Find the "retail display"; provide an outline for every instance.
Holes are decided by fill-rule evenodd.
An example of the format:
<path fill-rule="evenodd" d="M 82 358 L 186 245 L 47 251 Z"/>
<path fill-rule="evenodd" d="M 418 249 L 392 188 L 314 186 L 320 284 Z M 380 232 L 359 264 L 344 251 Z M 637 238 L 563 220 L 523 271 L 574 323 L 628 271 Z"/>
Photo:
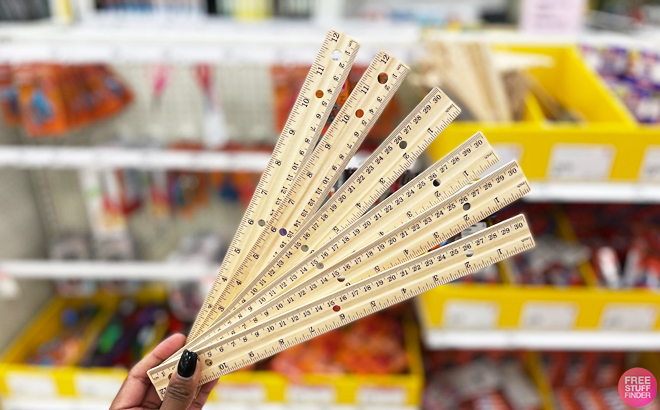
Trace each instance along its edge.
<path fill-rule="evenodd" d="M 131 367 L 172 332 L 190 335 L 185 348 L 199 353 L 203 382 L 219 378 L 204 407 L 210 410 L 304 408 L 416 410 L 603 410 L 628 408 L 618 379 L 638 371 L 660 377 L 660 211 L 660 159 L 657 25 L 660 8 L 653 1 L 505 0 L 471 2 L 367 0 L 0 0 L 0 289 L 0 407 L 4 410 L 107 409 Z M 162 397 L 181 350 L 147 373 Z M 581 26 L 579 33 L 540 34 L 543 28 Z M 314 59 L 322 35 L 334 26 L 356 37 L 331 30 Z M 644 408 L 660 409 L 657 397 Z M 586 8 L 581 22 L 574 11 Z"/>
<path fill-rule="evenodd" d="M 456 234 L 456 226 L 466 228 L 528 192 L 527 182 L 516 163 L 509 164 L 465 191 L 429 209 L 419 205 L 406 211 L 409 221 L 367 245 L 374 238 L 357 230 L 346 229 L 357 238 L 347 247 L 335 242 L 331 249 L 312 251 L 308 257 L 309 245 L 300 243 L 298 238 L 318 238 L 340 231 L 336 226 L 322 229 L 314 216 L 308 222 L 304 219 L 318 208 L 315 201 L 327 194 L 360 142 L 407 71 L 404 64 L 384 53 L 379 53 L 357 84 L 311 155 L 306 159 L 305 150 L 320 133 L 318 125 L 311 126 L 313 133 L 301 148 L 302 163 L 293 163 L 291 172 L 279 191 L 273 165 L 283 165 L 282 146 L 292 143 L 291 137 L 301 130 L 298 123 L 314 119 L 313 112 L 300 116 L 303 109 L 313 107 L 311 100 L 324 97 L 324 90 L 312 86 L 318 74 L 322 82 L 335 70 L 344 70 L 343 57 L 351 62 L 359 45 L 341 33 L 330 31 L 301 91 L 267 169 L 190 334 L 187 347 L 205 358 L 201 383 L 206 382 L 368 314 L 533 247 L 533 242 L 523 216 L 516 217 L 423 256 L 429 249 Z M 426 135 L 436 136 L 456 115 L 446 116 L 456 106 L 435 88 L 382 145 L 353 175 L 342 187 L 319 212 L 321 222 L 333 212 L 355 212 L 357 218 L 379 197 L 373 195 L 362 212 L 356 212 L 351 204 L 358 184 L 364 183 L 368 192 L 385 185 L 383 177 L 392 173 L 387 157 L 394 149 L 392 142 L 405 152 L 402 158 L 419 155 L 420 151 L 408 151 L 407 136 Z M 297 285 L 279 297 L 277 290 L 286 287 L 280 284 L 260 291 L 258 287 L 288 275 L 276 257 L 269 260 L 259 256 L 271 254 L 279 241 L 289 261 L 294 250 L 286 239 L 279 240 L 276 233 L 300 247 L 297 257 L 304 266 L 311 262 L 321 273 L 296 282 L 310 267 L 288 278 Z M 162 399 L 167 389 L 168 375 L 175 371 L 177 355 L 148 372 Z M 455 164 L 483 145 L 469 140 L 445 161 Z M 425 184 L 444 190 L 445 179 L 436 173 L 426 182 L 421 177 L 408 183 L 420 192 Z M 359 257 L 352 253 L 325 268 L 328 255 L 340 257 L 361 245 Z M 263 305 L 240 312 L 238 305 L 250 300 Z M 441 270 L 431 268 L 434 263 L 449 258 L 454 263 Z M 378 220 L 393 209 L 390 203 L 373 225 L 384 229 L 388 224 Z M 315 117 L 328 117 L 332 104 L 325 103 Z M 357 220 L 364 232 L 371 223 L 368 214 Z M 356 141 L 337 143 L 339 133 L 355 136 Z M 250 247 L 250 252 L 243 258 L 239 247 Z M 268 213 L 268 201 L 273 201 L 276 207 Z M 345 273 L 354 282 L 343 285 Z M 362 211 L 364 199 L 356 207 Z M 428 227 L 436 229 L 429 236 Z M 367 267 L 360 264 L 371 259 Z M 371 295 L 367 301 L 361 293 Z M 376 169 L 386 168 L 381 175 Z M 342 238 L 343 245 L 351 239 Z M 340 77 L 334 76 L 335 86 Z M 464 170 L 463 179 L 470 174 Z"/>

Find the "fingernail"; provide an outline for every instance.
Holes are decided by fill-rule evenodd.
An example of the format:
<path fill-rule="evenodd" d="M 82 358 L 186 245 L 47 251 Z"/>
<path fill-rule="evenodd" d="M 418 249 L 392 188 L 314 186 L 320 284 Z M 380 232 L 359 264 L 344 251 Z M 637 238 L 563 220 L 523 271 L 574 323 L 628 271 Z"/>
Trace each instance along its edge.
<path fill-rule="evenodd" d="M 184 350 L 184 351 L 179 361 L 177 372 L 180 377 L 186 378 L 190 377 L 194 374 L 196 367 L 198 359 L 198 355 L 194 352 Z"/>

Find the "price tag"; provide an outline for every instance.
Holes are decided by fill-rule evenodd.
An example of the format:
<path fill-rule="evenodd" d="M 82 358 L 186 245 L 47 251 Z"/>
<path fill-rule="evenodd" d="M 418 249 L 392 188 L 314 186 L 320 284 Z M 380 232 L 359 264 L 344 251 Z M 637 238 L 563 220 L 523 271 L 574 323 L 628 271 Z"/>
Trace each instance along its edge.
<path fill-rule="evenodd" d="M 445 304 L 443 314 L 443 325 L 448 328 L 461 329 L 491 329 L 496 327 L 499 317 L 500 308 L 498 304 L 494 302 L 471 301 L 459 300 L 448 300 Z"/>
<path fill-rule="evenodd" d="M 650 146 L 646 149 L 640 172 L 639 178 L 643 180 L 648 181 L 660 182 L 660 146 Z"/>
<path fill-rule="evenodd" d="M 572 34 L 576 34 L 581 30 L 586 8 L 586 0 L 526 0 L 521 3 L 520 29 L 528 33 L 559 34 L 563 35 Z"/>
<path fill-rule="evenodd" d="M 58 391 L 55 380 L 50 376 L 36 373 L 10 372 L 5 377 L 8 389 L 12 395 L 19 396 L 27 396 L 31 397 L 35 396 L 50 397 L 54 397 L 58 395 Z"/>
<path fill-rule="evenodd" d="M 287 390 L 287 398 L 289 402 L 297 403 L 333 404 L 336 400 L 336 390 L 333 386 L 315 385 L 292 385 Z"/>
<path fill-rule="evenodd" d="M 88 374 L 82 374 L 76 376 L 74 380 L 78 396 L 114 398 L 122 385 L 123 378 L 116 378 L 109 376 L 103 376 Z"/>
<path fill-rule="evenodd" d="M 562 330 L 573 329 L 577 318 L 578 308 L 575 304 L 569 303 L 554 303 L 532 302 L 528 302 L 524 304 L 521 316 L 521 326 L 525 328 L 532 329 Z"/>
<path fill-rule="evenodd" d="M 370 405 L 376 404 L 387 405 L 402 405 L 407 403 L 408 399 L 408 395 L 407 390 L 401 387 L 392 386 L 388 387 L 365 386 L 359 388 L 356 393 L 356 399 L 358 403 Z"/>
<path fill-rule="evenodd" d="M 617 304 L 608 304 L 602 311 L 600 327 L 606 330 L 643 331 L 650 331 L 654 326 L 658 318 L 658 308 L 653 305 L 639 305 Z"/>
<path fill-rule="evenodd" d="M 616 150 L 612 145 L 585 144 L 554 144 L 549 163 L 548 176 L 551 178 L 577 180 L 605 180 L 609 178 Z"/>
<path fill-rule="evenodd" d="M 262 385 L 254 384 L 219 384 L 216 388 L 216 396 L 223 402 L 263 402 L 266 398 L 266 390 Z"/>

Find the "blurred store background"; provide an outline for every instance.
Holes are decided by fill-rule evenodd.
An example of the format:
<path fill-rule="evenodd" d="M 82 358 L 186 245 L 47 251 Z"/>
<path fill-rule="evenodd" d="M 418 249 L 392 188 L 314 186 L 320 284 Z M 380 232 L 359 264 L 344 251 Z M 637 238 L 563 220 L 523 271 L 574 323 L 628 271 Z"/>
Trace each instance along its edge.
<path fill-rule="evenodd" d="M 207 409 L 464 409 L 557 410 L 626 409 L 617 392 L 618 377 L 630 367 L 643 366 L 660 378 L 660 37 L 660 0 L 647 0 L 0 0 L 0 409 L 107 409 L 128 368 L 167 334 L 187 331 L 212 281 L 327 28 L 334 28 L 356 38 L 362 46 L 348 83 L 351 87 L 377 51 L 384 50 L 410 64 L 413 70 L 351 163 L 356 166 L 434 85 L 442 87 L 464 110 L 428 150 L 425 162 L 439 158 L 480 129 L 505 161 L 518 159 L 533 188 L 524 200 L 491 217 L 494 222 L 523 211 L 533 227 L 538 246 L 532 251 L 302 345 L 222 379 Z M 658 399 L 646 408 L 660 408 Z"/>

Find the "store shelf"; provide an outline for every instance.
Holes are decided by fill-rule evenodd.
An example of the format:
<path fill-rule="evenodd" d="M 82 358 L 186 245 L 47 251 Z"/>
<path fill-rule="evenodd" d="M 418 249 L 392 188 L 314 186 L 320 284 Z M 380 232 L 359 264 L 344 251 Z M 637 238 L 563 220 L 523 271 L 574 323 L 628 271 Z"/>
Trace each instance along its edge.
<path fill-rule="evenodd" d="M 216 171 L 262 172 L 268 164 L 270 153 L 264 152 L 203 152 L 111 147 L 97 147 L 93 148 L 79 147 L 30 147 L 4 146 L 0 149 L 0 167 L 37 168 L 72 168 L 76 169 L 91 168 L 178 169 Z"/>
<path fill-rule="evenodd" d="M 149 170 L 150 169 L 172 169 L 210 171 L 245 172 L 261 172 L 266 168 L 271 154 L 267 152 L 241 152 L 183 151 L 112 147 L 96 147 L 92 148 L 82 147 L 10 146 L 0 146 L 0 167 L 35 168 L 63 168 L 82 169 L 89 168 L 102 169 L 125 168 Z M 349 163 L 347 167 L 357 167 L 367 158 L 370 153 L 365 151 L 358 151 Z"/>
<path fill-rule="evenodd" d="M 558 182 L 533 182 L 531 191 L 525 198 L 525 200 L 538 202 L 606 202 L 629 203 L 656 203 L 660 202 L 660 184 L 642 183 L 598 182 Z"/>
<path fill-rule="evenodd" d="M 486 330 L 474 331 L 433 329 L 421 332 L 425 347 L 432 349 L 528 349 L 551 350 L 585 350 L 592 351 L 596 350 L 631 351 L 657 350 L 660 345 L 660 332 L 641 332 L 557 331 L 506 330 Z"/>
<path fill-rule="evenodd" d="M 56 261 L 21 260 L 17 261 L 0 261 L 0 275 L 5 275 L 12 278 L 24 278 L 53 279 L 57 280 L 68 279 L 117 280 L 147 280 L 170 281 L 182 281 L 197 280 L 207 277 L 214 277 L 219 266 L 196 263 L 158 262 L 114 262 L 92 261 Z"/>
<path fill-rule="evenodd" d="M 165 61 L 181 63 L 196 63 L 269 62 L 278 61 L 308 63 L 312 60 L 327 29 L 307 22 L 281 21 L 258 22 L 246 24 L 217 19 L 198 18 L 176 19 L 128 18 L 124 19 L 96 19 L 88 24 L 68 26 L 48 24 L 16 24 L 0 27 L 0 41 L 3 45 L 0 55 L 0 62 L 60 61 L 65 62 L 146 62 Z M 368 63 L 377 52 L 383 49 L 406 60 L 411 47 L 419 43 L 421 29 L 418 25 L 362 22 L 343 22 L 332 28 L 349 34 L 360 42 L 361 50 L 356 61 Z"/>

